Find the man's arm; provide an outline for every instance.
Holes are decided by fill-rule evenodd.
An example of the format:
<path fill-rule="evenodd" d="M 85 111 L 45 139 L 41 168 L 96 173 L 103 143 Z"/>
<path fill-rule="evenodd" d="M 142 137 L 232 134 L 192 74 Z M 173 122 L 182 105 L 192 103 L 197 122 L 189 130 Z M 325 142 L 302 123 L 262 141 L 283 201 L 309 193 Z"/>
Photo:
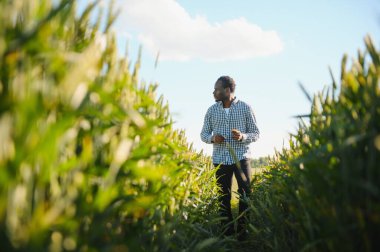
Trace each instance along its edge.
<path fill-rule="evenodd" d="M 209 108 L 204 118 L 204 122 L 202 130 L 200 136 L 201 136 L 201 140 L 206 143 L 210 144 L 213 142 L 211 142 L 213 135 L 212 136 L 211 118 L 211 113 Z"/>
<path fill-rule="evenodd" d="M 247 130 L 247 132 L 243 134 L 242 135 L 242 142 L 251 143 L 249 142 L 254 142 L 258 140 L 260 134 L 259 130 L 257 126 L 256 119 L 253 111 L 251 107 L 249 106 L 247 107 L 249 107 L 246 118 Z"/>

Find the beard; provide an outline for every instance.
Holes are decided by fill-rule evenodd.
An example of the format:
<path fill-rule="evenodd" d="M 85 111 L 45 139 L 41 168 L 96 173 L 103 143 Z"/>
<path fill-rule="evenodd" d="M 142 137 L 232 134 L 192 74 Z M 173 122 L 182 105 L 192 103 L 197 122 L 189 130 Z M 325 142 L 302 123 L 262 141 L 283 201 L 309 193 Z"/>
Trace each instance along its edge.
<path fill-rule="evenodd" d="M 215 102 L 219 102 L 222 101 L 222 103 L 225 99 L 226 101 L 226 97 L 214 97 L 215 101 Z"/>
<path fill-rule="evenodd" d="M 215 102 L 217 102 L 222 101 L 226 99 L 226 97 L 222 95 L 219 95 L 219 97 L 214 96 Z"/>

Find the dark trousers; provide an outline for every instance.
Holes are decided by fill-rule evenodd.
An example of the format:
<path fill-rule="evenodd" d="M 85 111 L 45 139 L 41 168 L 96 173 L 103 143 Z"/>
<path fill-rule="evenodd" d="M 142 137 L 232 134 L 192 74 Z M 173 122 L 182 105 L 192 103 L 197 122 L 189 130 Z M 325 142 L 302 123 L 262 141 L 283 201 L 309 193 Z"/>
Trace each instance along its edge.
<path fill-rule="evenodd" d="M 250 193 L 251 172 L 250 161 L 249 159 L 240 160 L 240 170 L 235 164 L 231 165 L 221 165 L 216 173 L 217 183 L 221 190 L 219 198 L 220 206 L 220 214 L 224 219 L 222 223 L 226 229 L 225 234 L 231 234 L 234 232 L 233 219 L 231 209 L 231 192 L 232 178 L 234 174 L 238 184 L 238 192 L 240 197 L 239 202 L 239 217 L 248 207 L 247 203 L 244 201 L 244 197 L 248 197 Z M 237 232 L 244 230 L 247 216 L 245 212 L 238 220 Z M 219 164 L 214 164 L 215 168 Z"/>

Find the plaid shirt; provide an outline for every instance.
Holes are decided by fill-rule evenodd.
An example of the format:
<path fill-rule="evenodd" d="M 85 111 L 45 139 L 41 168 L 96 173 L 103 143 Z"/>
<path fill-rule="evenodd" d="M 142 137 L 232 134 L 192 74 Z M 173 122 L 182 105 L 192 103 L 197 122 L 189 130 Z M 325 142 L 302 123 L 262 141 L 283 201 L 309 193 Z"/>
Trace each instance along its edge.
<path fill-rule="evenodd" d="M 221 134 L 225 139 L 222 144 L 213 143 L 213 154 L 212 158 L 214 164 L 221 164 L 230 165 L 235 163 L 234 159 L 229 151 L 228 143 L 235 152 L 238 159 L 239 160 L 250 158 L 251 155 L 249 145 L 251 142 L 255 142 L 259 137 L 259 130 L 256 124 L 256 120 L 252 108 L 246 103 L 235 98 L 231 104 L 228 115 L 224 110 L 222 101 L 220 101 L 211 106 L 208 110 L 205 116 L 202 131 L 200 135 L 203 142 L 211 144 L 211 140 L 214 134 Z M 243 136 L 241 141 L 233 140 L 231 129 L 237 129 L 242 132 Z"/>

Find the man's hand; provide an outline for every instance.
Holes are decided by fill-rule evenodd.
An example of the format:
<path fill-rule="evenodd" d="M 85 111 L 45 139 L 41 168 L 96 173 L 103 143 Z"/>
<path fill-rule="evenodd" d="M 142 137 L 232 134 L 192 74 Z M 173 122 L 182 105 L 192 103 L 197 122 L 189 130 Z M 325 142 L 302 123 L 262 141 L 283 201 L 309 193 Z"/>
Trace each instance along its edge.
<path fill-rule="evenodd" d="M 213 136 L 213 142 L 216 143 L 223 143 L 225 139 L 222 135 L 218 134 L 217 134 Z"/>
<path fill-rule="evenodd" d="M 233 136 L 232 136 L 234 140 L 241 141 L 243 137 L 242 133 L 238 130 L 236 129 L 232 129 L 232 132 Z"/>

